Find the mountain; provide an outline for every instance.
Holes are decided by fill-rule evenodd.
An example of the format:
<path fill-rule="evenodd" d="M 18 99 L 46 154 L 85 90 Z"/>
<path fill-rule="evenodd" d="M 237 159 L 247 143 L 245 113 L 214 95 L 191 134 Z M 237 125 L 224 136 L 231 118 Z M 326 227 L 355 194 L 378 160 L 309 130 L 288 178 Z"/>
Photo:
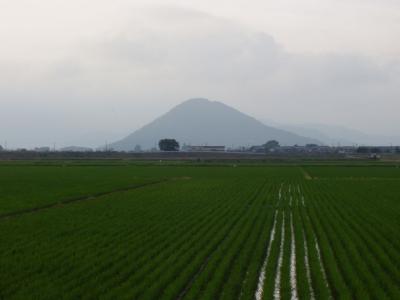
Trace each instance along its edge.
<path fill-rule="evenodd" d="M 356 144 L 353 139 L 355 135 L 343 135 L 332 130 L 326 129 L 324 125 L 320 124 L 319 126 L 315 125 L 307 124 L 301 124 L 299 125 L 280 125 L 279 127 L 285 130 L 287 130 L 296 134 L 305 136 L 317 139 L 323 143 L 327 145 L 345 145 L 347 146 Z M 344 130 L 340 131 L 343 132 Z"/>
<path fill-rule="evenodd" d="M 82 133 L 76 134 L 69 138 L 64 139 L 62 146 L 77 145 L 94 149 L 99 148 L 104 148 L 108 142 L 117 140 L 123 137 L 123 135 L 114 132 L 108 131 L 87 131 Z"/>
<path fill-rule="evenodd" d="M 321 124 L 307 123 L 306 124 L 286 125 L 281 124 L 279 127 L 299 135 L 307 136 L 318 140 L 327 145 L 344 145 L 348 146 L 359 145 L 380 146 L 399 145 L 400 143 L 400 137 L 372 134 L 368 134 L 361 131 L 342 126 Z M 267 121 L 266 124 L 270 124 Z"/>
<path fill-rule="evenodd" d="M 223 145 L 229 147 L 233 147 L 253 145 L 259 145 L 264 143 L 269 140 L 274 139 L 279 141 L 281 145 L 303 145 L 309 143 L 315 143 L 320 144 L 319 140 L 304 137 L 290 132 L 265 125 L 259 121 L 235 109 L 217 101 L 210 101 L 206 99 L 198 98 L 188 100 L 178 105 L 165 114 L 121 140 L 110 145 L 114 149 L 120 151 L 126 151 L 133 150 L 136 145 L 140 145 L 143 149 L 147 149 L 157 146 L 159 140 L 163 138 L 175 138 L 180 144 L 199 145 Z"/>

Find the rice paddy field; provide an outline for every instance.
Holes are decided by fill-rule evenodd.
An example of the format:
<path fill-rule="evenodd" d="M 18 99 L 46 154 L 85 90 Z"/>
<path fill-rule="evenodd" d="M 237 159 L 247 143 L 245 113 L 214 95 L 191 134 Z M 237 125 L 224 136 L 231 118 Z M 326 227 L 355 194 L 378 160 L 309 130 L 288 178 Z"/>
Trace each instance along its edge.
<path fill-rule="evenodd" d="M 65 164 L 60 162 L 46 165 L 23 163 L 0 164 L 0 299 L 307 299 L 400 299 L 400 169 L 397 165 L 373 166 L 367 164 L 354 166 L 334 165 L 277 165 L 259 164 L 247 165 L 225 163 L 216 165 L 176 164 Z"/>

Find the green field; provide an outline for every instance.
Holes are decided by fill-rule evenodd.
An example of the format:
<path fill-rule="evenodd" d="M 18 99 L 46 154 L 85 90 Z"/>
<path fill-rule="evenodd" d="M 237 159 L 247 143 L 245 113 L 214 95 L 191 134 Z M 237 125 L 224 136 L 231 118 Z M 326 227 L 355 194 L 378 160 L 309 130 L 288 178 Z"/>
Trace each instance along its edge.
<path fill-rule="evenodd" d="M 400 168 L 395 165 L 376 166 L 359 164 L 355 166 L 324 165 L 275 165 L 259 164 L 245 165 L 229 163 L 195 165 L 190 163 L 161 165 L 141 163 L 67 164 L 55 162 L 47 164 L 27 163 L 0 164 L 0 299 L 400 299 Z"/>

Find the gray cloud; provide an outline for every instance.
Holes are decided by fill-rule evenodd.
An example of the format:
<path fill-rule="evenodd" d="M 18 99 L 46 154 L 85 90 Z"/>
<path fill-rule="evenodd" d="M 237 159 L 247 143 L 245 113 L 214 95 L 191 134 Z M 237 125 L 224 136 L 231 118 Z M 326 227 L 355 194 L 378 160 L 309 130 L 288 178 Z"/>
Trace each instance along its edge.
<path fill-rule="evenodd" d="M 85 40 L 63 57 L 46 61 L 38 61 L 30 63 L 12 63 L 0 60 L 0 72 L 1 124 L 0 139 L 13 139 L 15 145 L 20 146 L 54 142 L 62 144 L 83 132 L 106 131 L 110 138 L 128 133 L 187 98 L 201 96 L 225 102 L 259 118 L 269 118 L 284 122 L 314 122 L 337 123 L 368 131 L 373 130 L 394 134 L 390 130 L 400 125 L 395 112 L 400 110 L 399 96 L 400 70 L 398 63 L 381 65 L 362 55 L 326 54 L 295 54 L 287 50 L 268 34 L 251 29 L 234 21 L 201 12 L 173 7 L 165 7 L 133 18 L 125 28 L 106 37 Z M 27 142 L 26 136 L 35 136 L 37 140 Z M 13 127 L 13 132 L 4 129 Z"/>

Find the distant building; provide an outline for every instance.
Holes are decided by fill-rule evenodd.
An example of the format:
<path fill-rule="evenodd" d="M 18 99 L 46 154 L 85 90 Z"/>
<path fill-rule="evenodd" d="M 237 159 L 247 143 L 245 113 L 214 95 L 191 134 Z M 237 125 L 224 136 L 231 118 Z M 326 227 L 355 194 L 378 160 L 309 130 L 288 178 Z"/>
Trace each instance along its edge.
<path fill-rule="evenodd" d="M 264 145 L 260 145 L 262 146 L 251 146 L 249 149 L 250 152 L 257 153 L 265 153 L 266 151 L 266 149 Z"/>
<path fill-rule="evenodd" d="M 185 147 L 186 151 L 193 152 L 225 152 L 225 146 L 187 146 Z"/>
<path fill-rule="evenodd" d="M 50 147 L 38 147 L 34 148 L 35 153 L 36 152 L 40 152 L 42 153 L 46 152 L 50 152 Z"/>
<path fill-rule="evenodd" d="M 72 146 L 68 146 L 70 147 L 65 147 L 60 149 L 61 152 L 93 152 L 93 149 L 89 147 Z"/>
<path fill-rule="evenodd" d="M 249 148 L 249 151 L 255 153 L 263 153 L 286 154 L 330 154 L 335 152 L 335 148 L 330 147 L 328 146 L 313 144 L 308 144 L 304 146 L 295 145 L 293 146 L 282 146 L 270 149 L 267 149 L 264 145 L 258 146 L 253 146 Z"/>
<path fill-rule="evenodd" d="M 380 155 L 375 153 L 371 153 L 369 157 L 371 158 L 369 159 L 378 160 L 382 157 Z"/>
<path fill-rule="evenodd" d="M 356 152 L 357 148 L 353 146 L 342 146 L 334 148 L 336 149 L 337 153 L 342 154 L 354 154 Z"/>
<path fill-rule="evenodd" d="M 388 154 L 393 154 L 397 152 L 397 147 L 389 146 L 361 146 L 357 148 L 357 153 L 370 154 L 384 153 Z"/>

